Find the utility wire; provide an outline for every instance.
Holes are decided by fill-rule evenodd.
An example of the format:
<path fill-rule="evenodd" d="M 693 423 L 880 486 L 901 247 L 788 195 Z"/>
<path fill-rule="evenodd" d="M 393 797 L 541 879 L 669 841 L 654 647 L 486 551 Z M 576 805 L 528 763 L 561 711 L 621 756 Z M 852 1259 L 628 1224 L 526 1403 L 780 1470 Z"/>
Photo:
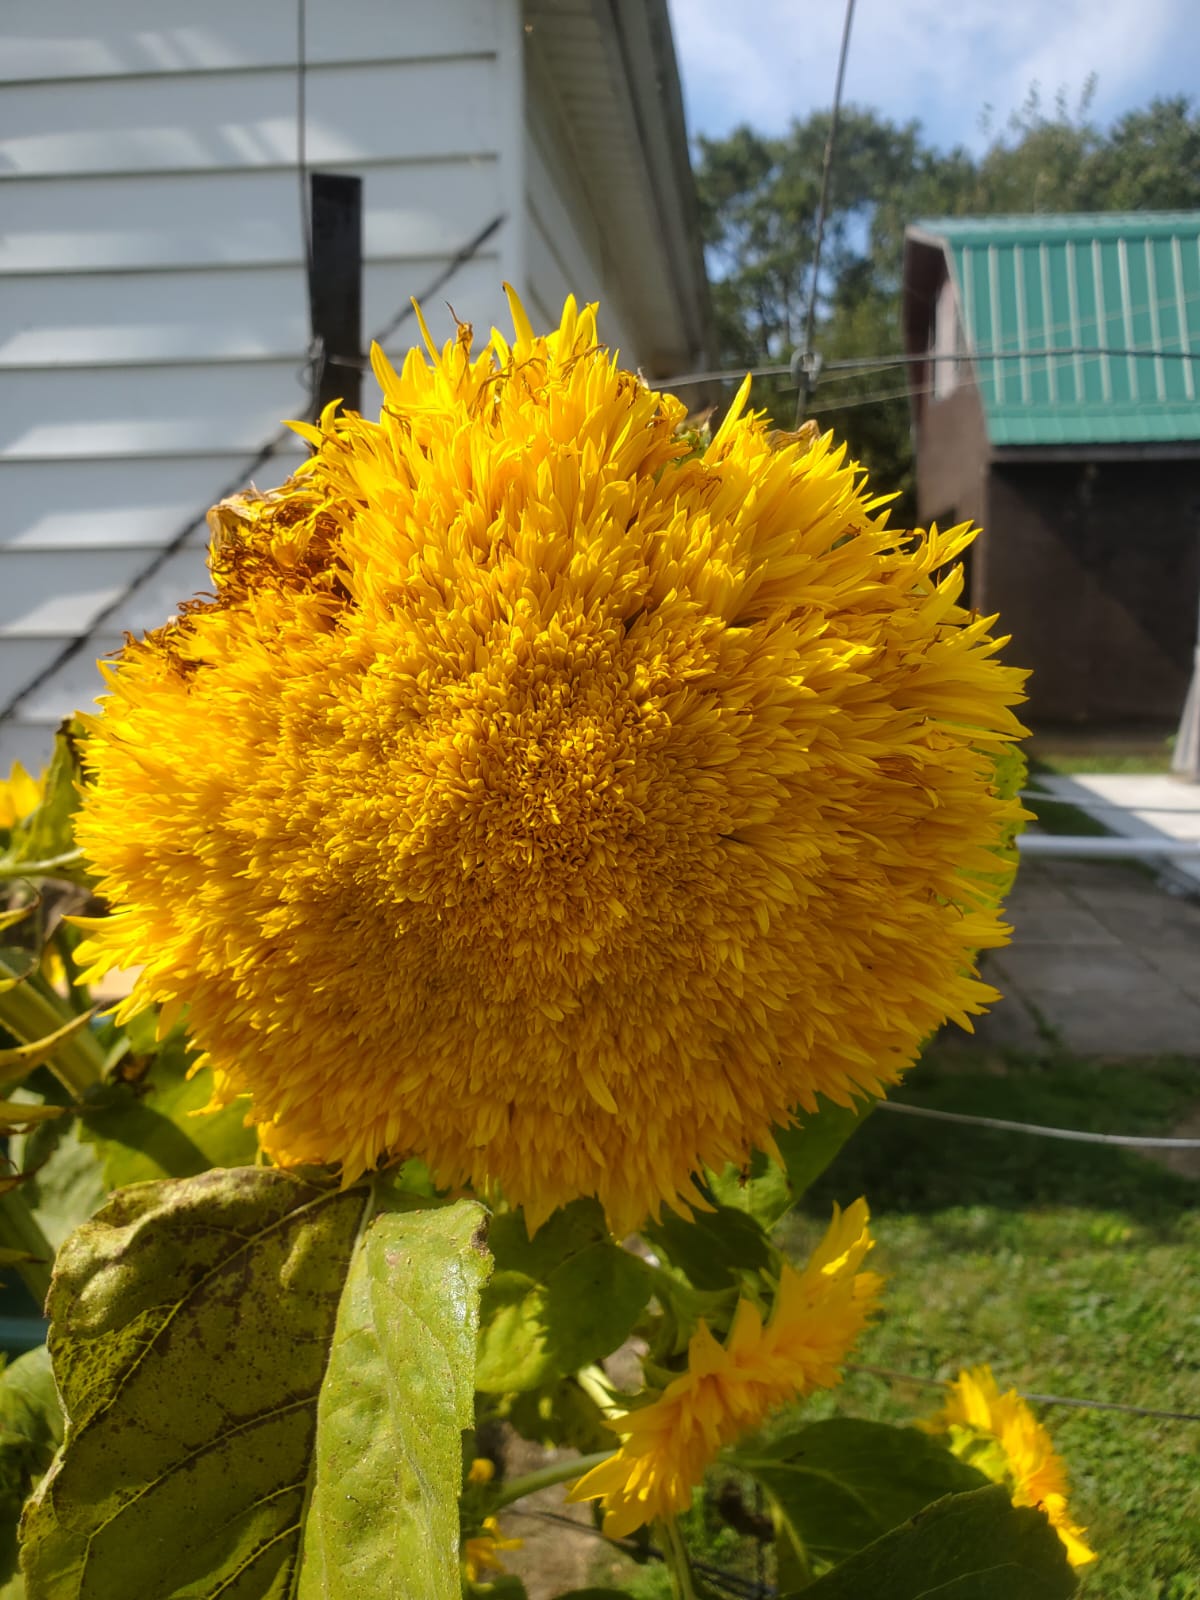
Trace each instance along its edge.
<path fill-rule="evenodd" d="M 1200 1138 L 1188 1138 L 1141 1135 L 1108 1134 L 1040 1125 L 962 1113 L 951 1112 L 884 1099 L 877 1102 L 876 1110 L 960 1125 L 973 1126 L 1079 1143 L 1096 1144 L 1127 1148 L 1181 1149 L 1200 1149 Z"/>
<path fill-rule="evenodd" d="M 85 631 L 66 641 L 53 657 L 0 707 L 0 725 L 11 719 L 22 701 L 37 691 L 83 650 L 91 638 L 116 616 L 142 586 L 156 576 L 185 543 L 189 536 L 205 523 L 208 505 L 188 519 L 136 574 L 124 584 L 118 593 L 91 618 Z M 505 215 L 502 211 L 483 227 L 414 298 L 417 304 L 431 300 L 460 268 L 470 261 L 503 223 Z M 212 504 L 243 489 L 254 476 L 284 445 L 295 437 L 288 427 L 280 427 L 218 492 Z M 414 300 L 408 300 L 375 335 L 373 342 L 383 345 L 414 312 Z"/>
<path fill-rule="evenodd" d="M 1048 360 L 1063 357 L 1137 357 L 1192 360 L 1200 359 L 1200 351 L 1166 350 L 1144 346 L 1087 345 L 1031 350 L 1020 346 L 1003 344 L 991 349 L 940 353 L 929 351 L 915 354 L 903 353 L 833 359 L 822 364 L 822 376 L 836 372 L 848 373 L 944 361 Z M 745 376 L 792 376 L 791 364 L 775 362 L 751 368 L 741 367 L 708 370 L 682 375 L 658 382 L 658 388 L 669 389 L 718 381 L 740 382 Z M 1130 308 L 1130 318 L 1200 302 L 1200 292 L 1142 302 Z M 1044 338 L 1063 332 L 1074 333 L 1080 321 L 1076 319 L 1041 325 L 1036 335 Z"/>
<path fill-rule="evenodd" d="M 1018 1391 L 1023 1399 L 1041 1404 L 1066 1406 L 1081 1409 L 1105 1411 L 1158 1419 L 1200 1422 L 1200 1414 L 1164 1409 L 1143 1407 L 1125 1403 L 1087 1399 L 1027 1391 Z M 921 1387 L 945 1390 L 950 1380 L 935 1379 L 868 1364 L 845 1362 L 844 1366 L 846 1370 Z"/>
<path fill-rule="evenodd" d="M 820 263 L 845 71 L 849 45 L 855 0 L 846 0 L 846 5 L 829 131 L 824 153 L 820 194 L 817 215 L 811 285 L 805 327 L 799 378 L 795 426 L 799 427 L 804 418 L 812 372 L 809 364 L 813 357 L 813 344 L 818 296 Z"/>
<path fill-rule="evenodd" d="M 884 403 L 893 400 L 931 393 L 934 386 L 930 384 L 914 386 L 908 385 L 882 391 L 875 391 L 825 404 L 817 404 L 813 406 L 814 415 L 818 418 L 830 413 L 871 405 Z"/>
<path fill-rule="evenodd" d="M 506 1518 L 513 1516 L 546 1522 L 597 1538 L 611 1547 L 635 1556 L 647 1556 L 652 1560 L 661 1561 L 665 1559 L 663 1552 L 653 1545 L 646 1545 L 628 1538 L 614 1538 L 588 1522 L 577 1520 L 569 1516 L 551 1511 L 521 1507 L 518 1503 L 506 1507 L 503 1514 Z M 773 1585 L 757 1579 L 750 1579 L 702 1560 L 691 1558 L 690 1563 L 693 1570 L 706 1578 L 710 1584 L 723 1588 L 739 1600 L 773 1600 L 778 1591 Z"/>
<path fill-rule="evenodd" d="M 304 417 L 312 421 L 315 417 L 327 358 L 323 339 L 316 334 L 314 326 L 314 252 L 311 184 L 307 156 L 307 37 L 306 0 L 297 0 L 296 31 L 296 163 L 299 193 L 299 209 L 305 278 L 305 300 L 308 310 L 310 335 L 304 363 L 299 375 L 310 396 Z"/>
<path fill-rule="evenodd" d="M 949 353 L 923 352 L 918 354 L 840 359 L 822 363 L 822 379 L 827 374 L 837 374 L 841 380 L 862 373 L 944 362 L 1024 361 L 1031 362 L 1080 358 L 1132 358 L 1166 360 L 1200 361 L 1200 351 L 1168 350 L 1146 346 L 1073 346 L 1048 349 L 970 349 Z M 773 363 L 754 367 L 736 367 L 708 370 L 655 381 L 655 387 L 666 391 L 713 382 L 739 382 L 745 377 L 793 377 L 790 364 Z"/>

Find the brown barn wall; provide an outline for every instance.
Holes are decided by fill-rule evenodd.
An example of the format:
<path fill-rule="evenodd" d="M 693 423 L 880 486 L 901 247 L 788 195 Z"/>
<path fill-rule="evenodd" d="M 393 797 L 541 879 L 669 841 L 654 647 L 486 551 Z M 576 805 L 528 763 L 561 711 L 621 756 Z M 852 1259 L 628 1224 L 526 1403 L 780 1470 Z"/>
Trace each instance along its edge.
<path fill-rule="evenodd" d="M 1037 722 L 1170 720 L 1179 714 L 1191 673 L 1200 593 L 1200 461 L 1132 461 L 1091 463 L 996 463 L 990 473 L 986 511 L 987 544 L 976 560 L 976 590 L 989 611 L 999 611 L 1004 631 L 1013 635 L 1008 660 L 1033 669 L 1027 715 Z"/>
<path fill-rule="evenodd" d="M 942 400 L 925 400 L 920 416 L 920 448 L 917 453 L 916 487 L 919 523 L 924 526 L 935 520 L 942 526 L 969 520 L 983 527 L 985 531 L 965 555 L 969 601 L 983 611 L 987 604 L 981 587 L 985 570 L 988 447 L 980 402 L 973 386 L 964 385 Z"/>

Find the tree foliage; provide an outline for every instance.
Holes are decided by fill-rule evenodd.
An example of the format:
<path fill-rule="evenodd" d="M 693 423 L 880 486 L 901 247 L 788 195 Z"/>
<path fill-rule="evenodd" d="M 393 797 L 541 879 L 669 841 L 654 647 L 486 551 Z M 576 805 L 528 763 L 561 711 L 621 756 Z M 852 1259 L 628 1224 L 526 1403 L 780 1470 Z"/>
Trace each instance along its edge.
<path fill-rule="evenodd" d="M 1200 208 L 1200 112 L 1186 96 L 1159 99 L 1101 129 L 1091 117 L 1092 80 L 1073 109 L 1061 94 L 1047 107 L 1036 85 L 979 157 L 960 147 L 941 151 L 929 141 L 917 120 L 898 125 L 868 108 L 846 107 L 840 117 L 830 203 L 823 243 L 814 347 L 824 362 L 895 355 L 903 349 L 900 315 L 903 242 L 906 225 L 923 216 Z M 822 158 L 829 131 L 829 113 L 821 110 L 772 138 L 741 125 L 725 138 L 698 140 L 696 174 L 713 291 L 720 366 L 786 363 L 802 342 L 812 274 Z M 904 367 L 899 366 L 852 375 L 825 371 L 809 409 L 843 436 L 874 479 L 902 490 L 902 512 L 911 514 L 912 456 Z M 790 427 L 796 408 L 796 389 L 787 377 L 757 379 L 753 401 Z"/>

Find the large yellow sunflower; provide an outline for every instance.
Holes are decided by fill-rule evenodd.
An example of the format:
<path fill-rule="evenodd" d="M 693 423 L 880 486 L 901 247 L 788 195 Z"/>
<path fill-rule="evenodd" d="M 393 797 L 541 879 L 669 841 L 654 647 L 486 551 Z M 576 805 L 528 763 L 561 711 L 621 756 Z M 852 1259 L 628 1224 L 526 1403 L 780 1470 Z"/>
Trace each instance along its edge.
<path fill-rule="evenodd" d="M 571 1196 L 597 1194 L 618 1230 L 688 1193 L 693 1170 L 741 1158 L 795 1107 L 883 1092 L 943 1018 L 966 1019 L 996 996 L 974 974 L 975 952 L 1007 936 L 985 884 L 1020 806 L 996 793 L 994 755 L 1016 736 L 1022 674 L 997 662 L 989 622 L 961 609 L 958 558 L 972 531 L 894 532 L 833 439 L 787 439 L 745 411 L 745 388 L 703 453 L 681 431 L 685 407 L 621 369 L 598 341 L 594 309 L 568 304 L 556 331 L 536 337 L 514 297 L 515 338 L 472 356 L 470 331 L 395 370 L 373 353 L 385 400 L 380 421 L 325 414 L 304 470 L 279 491 L 216 508 L 213 599 L 123 650 L 90 742 L 91 785 L 77 833 L 116 912 L 94 939 L 95 966 L 143 967 L 131 1004 L 182 1002 L 223 1097 L 241 1095 L 280 1160 L 339 1162 L 348 1175 L 415 1151 L 448 1183 L 499 1184 L 537 1220 Z"/>

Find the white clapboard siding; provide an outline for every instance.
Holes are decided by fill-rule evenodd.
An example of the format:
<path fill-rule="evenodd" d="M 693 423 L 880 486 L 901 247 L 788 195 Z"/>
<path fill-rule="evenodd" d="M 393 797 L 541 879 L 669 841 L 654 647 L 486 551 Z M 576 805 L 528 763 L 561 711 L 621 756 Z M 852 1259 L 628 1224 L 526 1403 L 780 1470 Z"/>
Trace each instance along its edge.
<path fill-rule="evenodd" d="M 618 274 L 607 257 L 604 231 L 592 211 L 577 172 L 573 171 L 569 156 L 570 144 L 554 104 L 552 88 L 538 72 L 527 76 L 524 116 L 524 234 L 526 286 L 531 305 L 540 320 L 557 322 L 566 296 L 573 293 L 579 301 L 600 301 L 600 335 L 630 364 L 636 361 L 635 347 L 622 311 Z"/>
<path fill-rule="evenodd" d="M 15 183 L 4 191 L 4 223 L 0 243 L 0 274 L 27 274 L 131 271 L 141 275 L 154 268 L 223 268 L 300 263 L 303 250 L 295 171 L 234 171 L 66 178 L 47 183 Z M 456 158 L 380 163 L 364 171 L 364 255 L 372 258 L 437 256 L 455 253 L 496 207 L 497 175 L 495 153 L 477 153 Z"/>
<path fill-rule="evenodd" d="M 8 86 L 0 98 L 0 165 L 7 181 L 88 174 L 192 172 L 294 167 L 298 154 L 296 73 L 281 67 L 229 76 L 209 73 L 130 82 L 106 80 Z M 314 166 L 358 165 L 399 156 L 414 160 L 489 154 L 496 149 L 498 122 L 494 61 L 482 57 L 310 69 L 307 75 L 307 160 Z"/>
<path fill-rule="evenodd" d="M 276 430 L 282 417 L 301 415 L 309 399 L 301 364 L 294 358 L 241 364 L 232 369 L 219 364 L 33 370 L 0 387 L 0 453 L 17 460 L 205 454 L 250 451 Z"/>
<path fill-rule="evenodd" d="M 206 590 L 204 510 L 246 480 L 257 454 L 308 401 L 309 333 L 299 174 L 297 18 L 305 16 L 304 157 L 309 169 L 360 175 L 364 181 L 364 336 L 405 315 L 383 343 L 397 361 L 419 334 L 407 302 L 420 295 L 435 340 L 451 338 L 456 314 L 484 340 L 492 323 L 509 328 L 502 282 L 517 284 L 536 323 L 556 323 L 566 294 L 602 301 L 602 335 L 634 366 L 662 325 L 672 286 L 643 171 L 647 146 L 627 112 L 633 69 L 608 47 L 630 18 L 580 0 L 306 0 L 302 14 L 293 0 L 4 0 L 0 61 L 0 708 L 16 697 L 16 714 L 0 723 L 0 771 L 15 757 L 35 765 L 47 755 L 55 722 L 102 687 L 94 662 L 131 633 L 163 623 L 181 599 Z M 262 489 L 283 481 L 304 453 L 293 441 L 253 473 Z M 452 265 L 461 250 L 492 221 L 499 223 L 473 260 Z M 368 414 L 379 402 L 369 375 L 361 399 Z"/>
<path fill-rule="evenodd" d="M 277 267 L 244 267 L 218 271 L 205 268 L 167 273 L 137 272 L 0 278 L 0 368 L 138 364 L 146 362 L 298 357 L 309 341 L 308 308 L 303 277 L 296 263 Z"/>
<path fill-rule="evenodd" d="M 110 548 L 79 551 L 7 551 L 4 566 L 5 585 L 0 592 L 0 638 L 71 636 L 89 629 L 98 612 L 120 593 L 124 585 L 147 566 L 144 549 Z M 137 632 L 160 624 L 175 611 L 176 602 L 209 589 L 204 547 L 193 545 L 172 554 L 157 573 L 144 584 L 122 618 L 122 626 Z M 53 581 L 53 591 L 46 593 L 46 577 Z"/>
<path fill-rule="evenodd" d="M 0 81 L 51 80 L 231 70 L 237 68 L 293 65 L 296 58 L 297 0 L 206 0 L 201 8 L 191 0 L 118 0 L 92 5 L 83 0 L 4 0 L 4 50 L 0 54 Z M 306 56 L 310 63 L 411 59 L 495 51 L 506 7 L 494 0 L 358 0 L 338 4 L 309 2 L 306 8 Z"/>
<path fill-rule="evenodd" d="M 104 683 L 96 664 L 119 649 L 123 641 L 122 635 L 98 633 L 90 637 L 87 650 L 75 654 L 44 686 L 33 693 L 21 709 L 26 720 L 45 721 L 60 715 L 63 702 L 86 711 L 90 710 L 95 696 L 104 692 Z M 32 638 L 0 638 L 0 681 L 28 681 L 54 661 L 67 637 L 38 637 Z"/>
<path fill-rule="evenodd" d="M 52 492 L 48 492 L 46 465 L 38 459 L 3 464 L 4 503 L 0 540 L 10 550 L 77 550 L 100 547 L 162 547 L 222 485 L 243 480 L 247 458 L 244 452 L 226 455 L 158 458 L 139 462 L 133 471 L 127 459 L 61 461 L 55 464 Z M 203 543 L 206 534 L 198 529 L 191 541 Z M 299 461 L 300 441 L 290 459 Z"/>
<path fill-rule="evenodd" d="M 28 696 L 0 730 L 0 763 L 48 751 L 53 725 L 100 686 L 94 662 L 131 632 L 162 623 L 180 599 L 207 587 L 202 523 L 149 580 L 138 577 L 217 497 L 244 482 L 255 454 L 307 401 L 309 331 L 298 171 L 296 0 L 112 0 L 93 8 L 72 0 L 6 0 L 0 63 L 0 705 L 44 672 L 82 631 L 84 647 Z M 520 0 L 306 0 L 305 151 L 308 167 L 360 175 L 364 181 L 364 335 L 371 337 L 419 294 L 437 338 L 454 327 L 443 302 L 485 329 L 503 314 L 502 281 L 520 281 Z M 430 292 L 455 255 L 496 215 L 508 217 L 475 258 Z M 255 472 L 259 488 L 279 483 L 303 456 L 297 441 Z M 387 346 L 399 357 L 419 332 L 408 313 Z M 378 404 L 369 375 L 362 404 Z"/>
<path fill-rule="evenodd" d="M 142 273 L 0 278 L 0 369 L 37 368 L 288 359 L 300 365 L 308 342 L 308 310 L 303 276 L 298 262 L 290 266 Z M 439 278 L 446 265 L 445 256 L 416 256 L 369 261 L 363 270 L 363 335 L 369 338 Z M 456 270 L 453 283 L 435 293 L 429 311 L 436 318 L 449 298 L 464 319 L 487 317 L 500 309 L 504 268 L 495 249 L 486 249 Z"/>

